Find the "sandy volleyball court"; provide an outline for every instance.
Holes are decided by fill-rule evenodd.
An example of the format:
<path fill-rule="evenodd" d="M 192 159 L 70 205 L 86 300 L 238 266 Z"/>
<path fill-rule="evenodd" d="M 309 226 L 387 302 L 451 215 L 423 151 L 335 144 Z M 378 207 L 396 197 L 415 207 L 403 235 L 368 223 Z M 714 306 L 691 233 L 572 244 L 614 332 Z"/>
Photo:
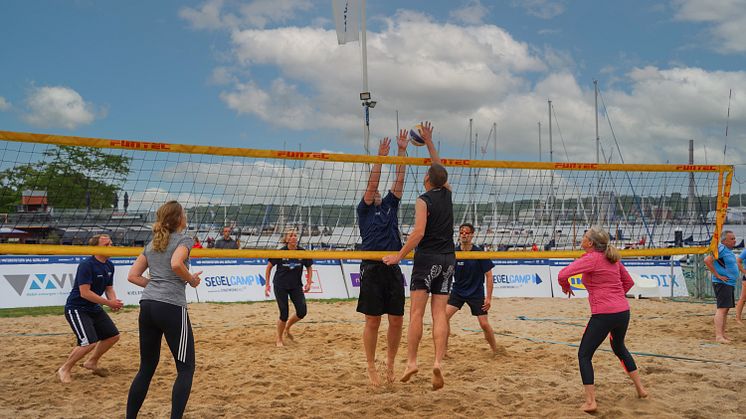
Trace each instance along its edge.
<path fill-rule="evenodd" d="M 503 417 L 585 417 L 578 409 L 583 400 L 575 348 L 564 343 L 578 344 L 589 312 L 585 299 L 495 299 L 490 319 L 504 352 L 493 357 L 475 319 L 464 309 L 453 318 L 449 352 L 444 368 L 446 387 L 434 393 L 430 388 L 430 367 L 434 355 L 428 321 L 420 352 L 420 372 L 408 384 L 398 383 L 374 389 L 367 384 L 364 356 L 361 346 L 362 316 L 355 312 L 355 301 L 329 303 L 310 301 L 308 318 L 295 329 L 296 341 L 285 348 L 275 348 L 273 335 L 277 309 L 273 302 L 249 304 L 192 304 L 189 309 L 196 337 L 197 369 L 186 418 L 237 417 Z M 594 360 L 600 417 L 743 417 L 746 405 L 746 328 L 729 323 L 731 346 L 712 343 L 712 305 L 651 300 L 631 301 L 632 317 L 628 339 L 629 350 L 662 356 L 634 355 L 651 398 L 639 401 L 632 385 L 611 352 L 597 352 Z M 62 385 L 54 374 L 71 350 L 74 339 L 62 315 L 0 319 L 0 345 L 3 349 L 0 373 L 0 417 L 123 417 L 128 387 L 138 367 L 137 309 L 112 315 L 122 334 L 122 339 L 99 364 L 110 372 L 109 377 L 98 377 L 79 367 L 73 371 L 74 384 Z M 164 342 L 160 364 L 140 417 L 167 417 L 170 407 L 170 390 L 175 371 L 171 356 Z M 403 338 L 398 358 L 397 375 L 404 371 L 407 337 Z M 383 373 L 385 343 L 379 339 L 379 364 Z"/>

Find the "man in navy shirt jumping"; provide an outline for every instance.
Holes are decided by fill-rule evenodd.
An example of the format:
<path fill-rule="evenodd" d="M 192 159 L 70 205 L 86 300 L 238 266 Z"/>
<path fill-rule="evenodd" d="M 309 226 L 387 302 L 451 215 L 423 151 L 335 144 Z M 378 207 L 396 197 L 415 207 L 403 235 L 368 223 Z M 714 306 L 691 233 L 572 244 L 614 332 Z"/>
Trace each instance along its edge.
<path fill-rule="evenodd" d="M 117 299 L 113 286 L 114 267 L 108 256 L 94 255 L 81 262 L 78 268 L 73 286 L 65 306 L 65 317 L 72 329 L 77 339 L 77 346 L 73 350 L 66 361 L 58 370 L 58 376 L 62 383 L 70 383 L 72 379 L 71 371 L 74 365 L 92 350 L 93 354 L 81 365 L 98 375 L 105 375 L 104 370 L 99 369 L 98 362 L 103 354 L 107 352 L 119 339 L 119 332 L 107 313 L 102 309 L 101 304 L 107 305 L 115 312 L 123 307 L 123 301 Z M 90 246 L 112 246 L 112 241 L 108 235 L 95 235 L 89 241 Z M 101 297 L 105 292 L 106 298 Z"/>
<path fill-rule="evenodd" d="M 488 311 L 491 306 L 493 289 L 492 270 L 494 263 L 488 259 L 465 259 L 456 261 L 455 277 L 446 308 L 446 312 L 449 322 L 453 315 L 461 309 L 465 302 L 470 308 L 472 315 L 476 316 L 493 353 L 497 353 L 498 349 L 493 330 L 488 320 Z M 460 244 L 456 247 L 456 251 L 483 251 L 484 249 L 472 243 L 475 230 L 472 224 L 464 223 L 459 228 L 459 238 Z M 487 291 L 485 296 L 485 286 Z"/>
<path fill-rule="evenodd" d="M 405 301 L 403 277 L 400 267 L 396 265 L 389 266 L 378 260 L 363 260 L 360 266 L 360 293 L 358 301 L 357 311 L 365 315 L 365 328 L 363 334 L 363 340 L 367 363 L 367 369 L 370 382 L 373 386 L 381 385 L 375 362 L 375 356 L 379 326 L 383 314 L 388 314 L 387 351 L 387 382 L 394 382 L 394 362 L 401 339 Z M 402 247 L 398 224 L 398 210 L 404 183 L 404 165 L 396 166 L 396 177 L 388 194 L 382 199 L 378 188 L 381 175 L 381 163 L 376 163 L 372 167 L 365 193 L 357 208 L 357 212 L 362 243 L 361 250 L 380 251 L 398 251 Z M 406 148 L 408 143 L 406 130 L 401 130 L 397 139 L 398 156 L 406 156 Z M 387 137 L 380 141 L 378 156 L 388 156 L 390 148 L 390 139 Z"/>

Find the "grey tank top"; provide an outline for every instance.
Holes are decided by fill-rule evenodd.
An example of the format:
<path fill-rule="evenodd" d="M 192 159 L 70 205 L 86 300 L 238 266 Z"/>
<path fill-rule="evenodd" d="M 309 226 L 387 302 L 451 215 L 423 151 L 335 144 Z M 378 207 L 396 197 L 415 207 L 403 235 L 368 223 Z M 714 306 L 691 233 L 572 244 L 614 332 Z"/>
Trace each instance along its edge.
<path fill-rule="evenodd" d="M 174 252 L 179 246 L 183 246 L 191 250 L 194 241 L 189 237 L 179 233 L 172 233 L 169 238 L 169 242 L 167 248 L 162 252 L 158 252 L 154 250 L 152 240 L 144 249 L 143 254 L 146 258 L 148 263 L 150 274 L 150 280 L 144 289 L 141 300 L 153 300 L 184 307 L 188 306 L 187 305 L 185 290 L 186 283 L 171 269 L 171 259 Z M 185 262 L 187 269 L 189 268 L 189 258 Z"/>

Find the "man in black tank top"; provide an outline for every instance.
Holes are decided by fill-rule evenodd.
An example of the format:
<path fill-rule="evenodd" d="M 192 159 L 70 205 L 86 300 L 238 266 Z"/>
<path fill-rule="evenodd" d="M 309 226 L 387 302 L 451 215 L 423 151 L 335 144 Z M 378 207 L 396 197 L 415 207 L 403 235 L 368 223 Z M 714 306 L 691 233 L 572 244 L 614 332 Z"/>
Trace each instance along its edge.
<path fill-rule="evenodd" d="M 414 227 L 402 249 L 395 255 L 388 255 L 383 258 L 384 263 L 391 265 L 396 264 L 416 247 L 410 289 L 411 293 L 410 318 L 407 338 L 408 346 L 408 361 L 406 370 L 400 381 L 406 382 L 418 371 L 417 360 L 417 353 L 422 334 L 424 314 L 429 294 L 433 294 L 431 302 L 435 348 L 432 383 L 433 390 L 438 390 L 444 386 L 441 364 L 446 349 L 448 336 L 448 320 L 446 314 L 446 306 L 455 268 L 455 249 L 453 241 L 453 215 L 451 189 L 447 181 L 448 174 L 444 166 L 440 165 L 440 160 L 432 140 L 432 127 L 428 121 L 423 124 L 422 136 L 430 154 L 432 163 L 424 179 L 425 193 L 419 196 L 416 202 Z"/>

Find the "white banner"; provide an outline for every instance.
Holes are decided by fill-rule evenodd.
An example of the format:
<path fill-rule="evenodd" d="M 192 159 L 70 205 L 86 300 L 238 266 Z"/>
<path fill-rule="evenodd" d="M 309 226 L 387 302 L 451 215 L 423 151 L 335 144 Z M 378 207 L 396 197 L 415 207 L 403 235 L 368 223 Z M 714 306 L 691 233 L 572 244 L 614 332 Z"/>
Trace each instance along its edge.
<path fill-rule="evenodd" d="M 493 297 L 552 297 L 552 292 L 551 277 L 547 260 L 517 260 L 501 259 L 499 260 L 493 260 L 494 266 L 492 270 L 493 278 Z"/>
<path fill-rule="evenodd" d="M 680 264 L 678 261 L 674 261 L 673 270 L 673 275 L 671 268 L 671 262 L 663 260 L 622 260 L 622 262 L 629 272 L 637 274 L 641 277 L 656 280 L 658 284 L 658 290 L 646 288 L 640 290 L 640 294 L 645 297 L 671 297 L 671 286 L 673 285 L 673 295 L 677 297 L 689 295 Z M 562 292 L 557 281 L 558 274 L 561 269 L 569 264 L 573 260 L 550 260 L 551 280 L 554 291 L 554 296 L 567 298 Z M 570 283 L 575 296 L 583 297 L 587 296 L 587 292 L 581 281 L 581 275 L 577 275 L 570 278 Z"/>
<path fill-rule="evenodd" d="M 264 290 L 267 279 L 265 276 L 267 263 L 267 259 L 192 259 L 192 271 L 203 271 L 201 284 L 197 289 L 200 301 L 253 301 L 274 300 L 274 292 L 270 293 L 270 297 L 265 297 Z M 342 276 L 339 260 L 314 260 L 311 268 L 313 272 L 313 285 L 305 297 L 315 299 L 344 298 L 348 296 Z"/>
<path fill-rule="evenodd" d="M 358 9 L 359 9 L 358 0 L 332 0 L 333 13 L 338 40 L 338 43 L 341 45 L 351 41 L 357 41 L 359 38 L 359 21 L 360 21 Z"/>

